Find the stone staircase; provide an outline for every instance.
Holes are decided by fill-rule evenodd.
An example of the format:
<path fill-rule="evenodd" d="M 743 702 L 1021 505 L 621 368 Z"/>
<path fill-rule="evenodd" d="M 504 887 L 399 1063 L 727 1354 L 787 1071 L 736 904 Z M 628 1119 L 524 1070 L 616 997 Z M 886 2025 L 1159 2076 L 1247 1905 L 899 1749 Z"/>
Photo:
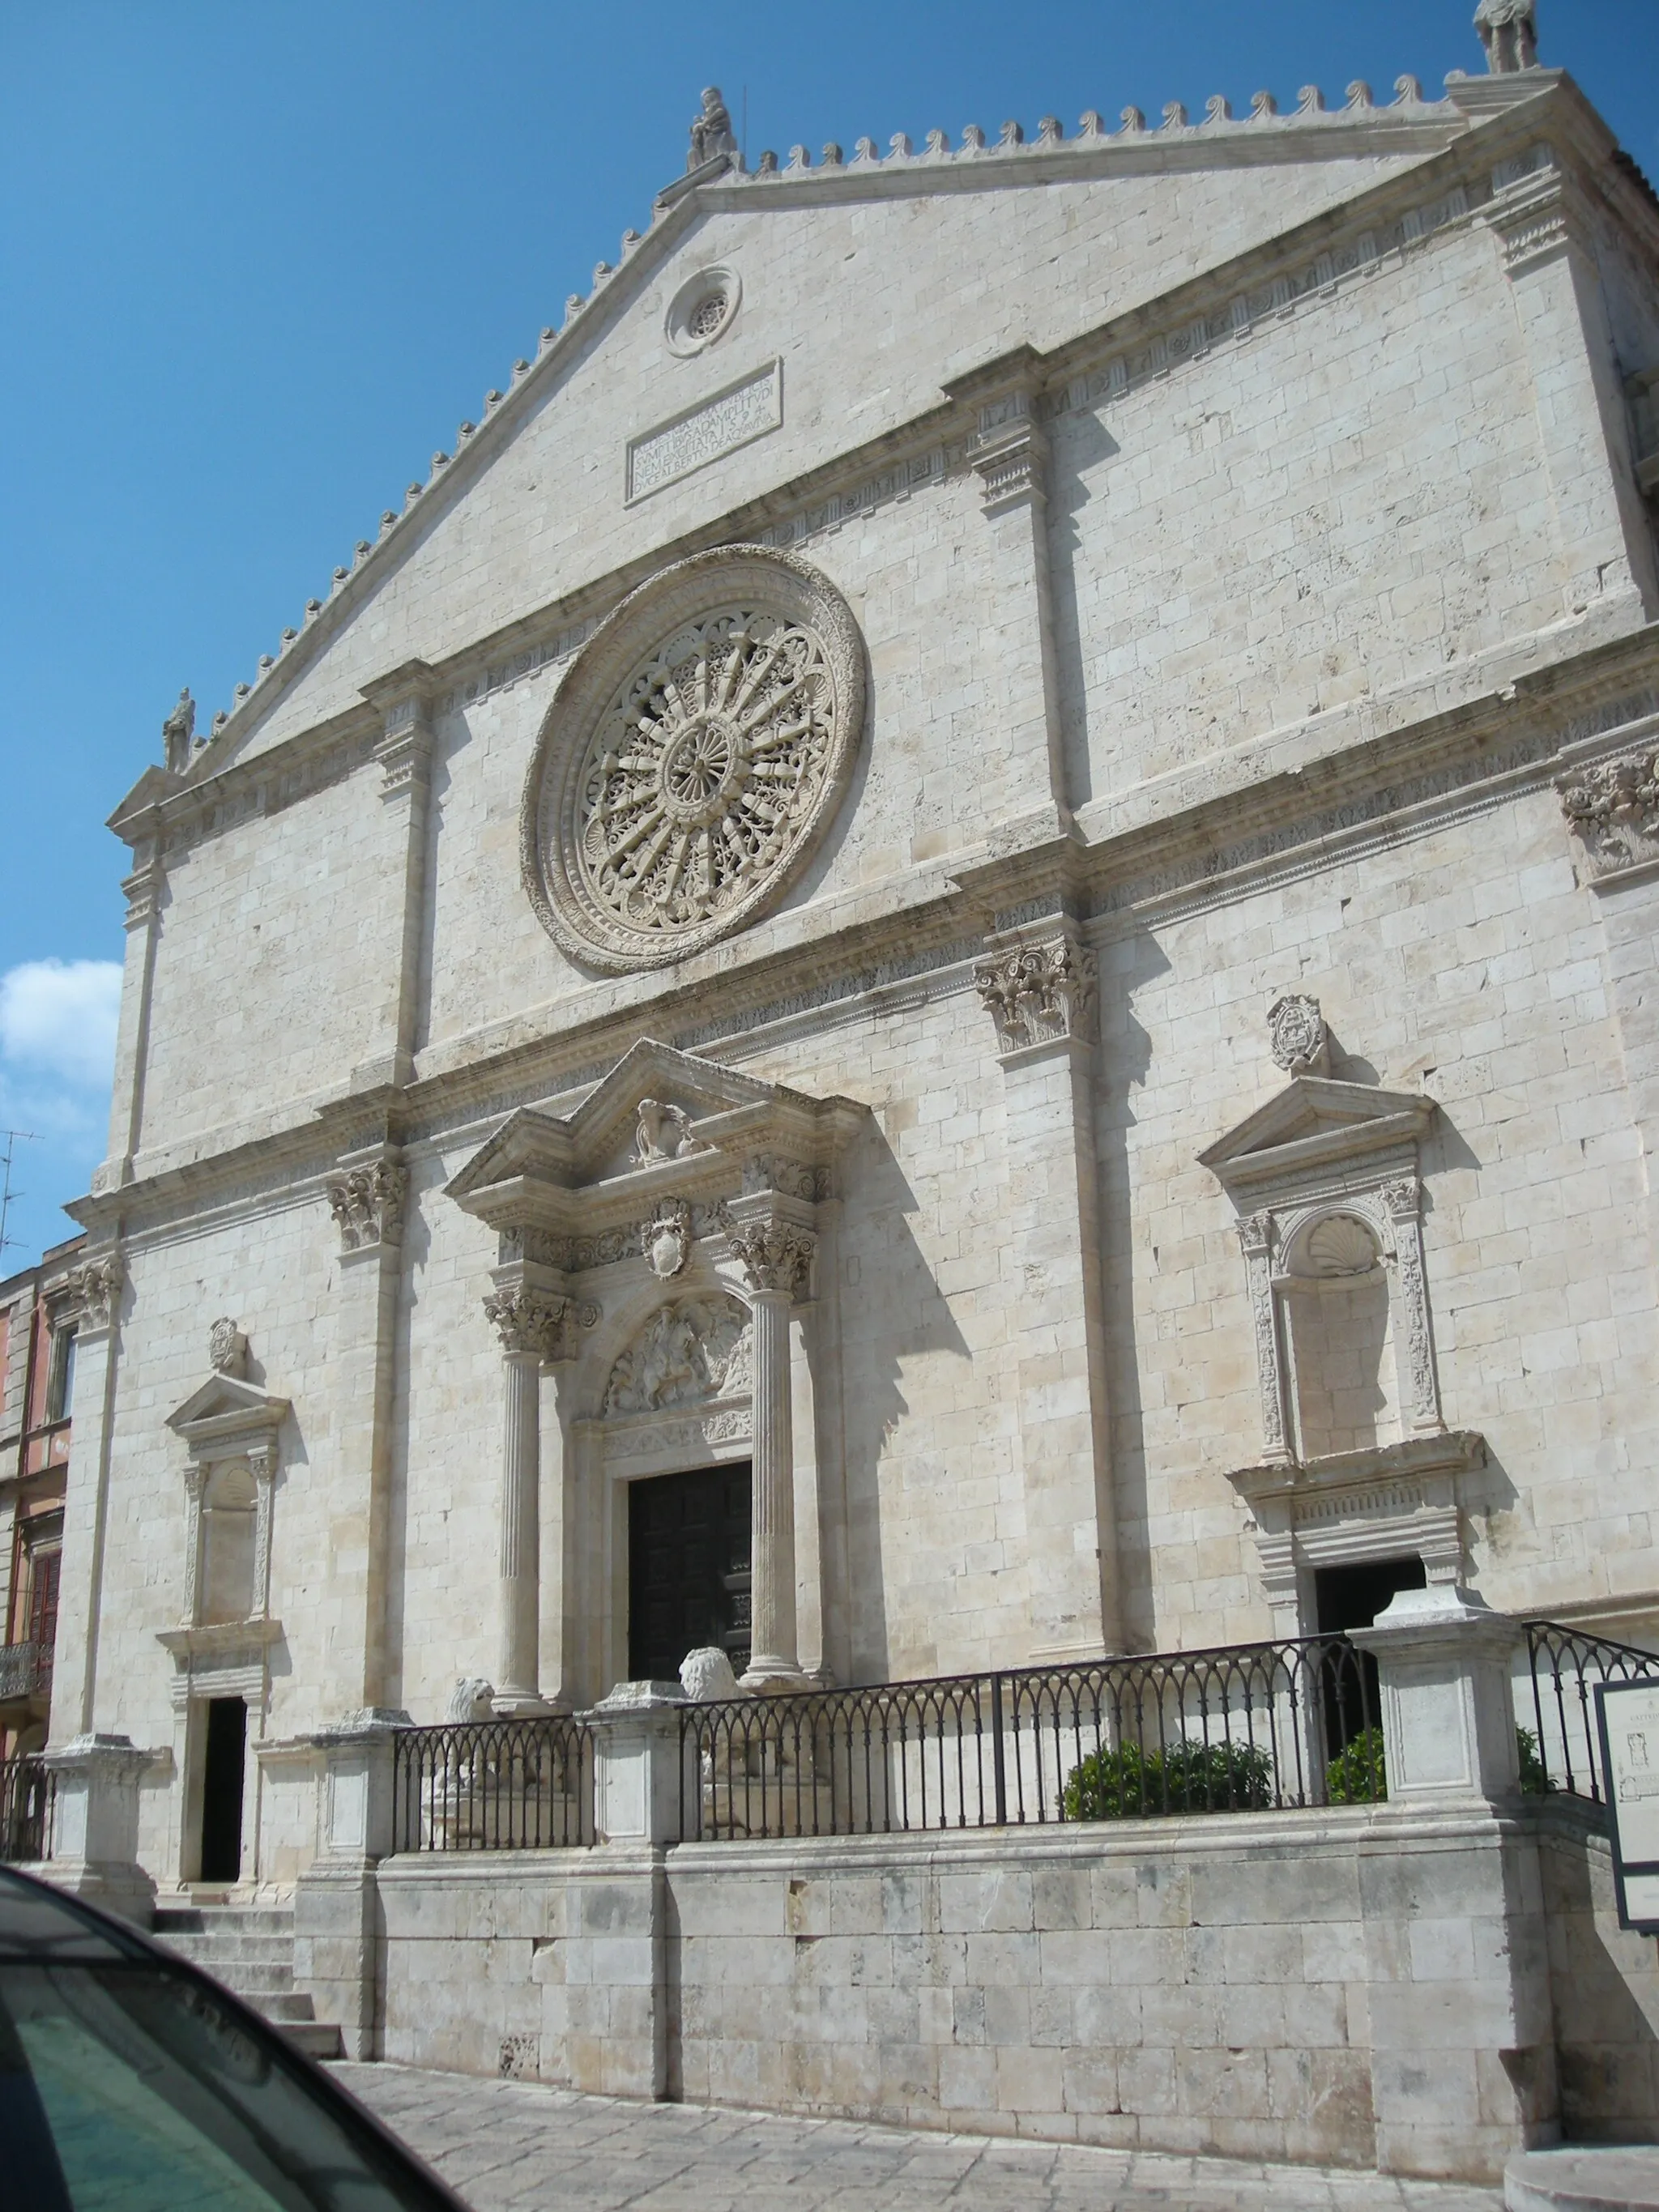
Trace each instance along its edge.
<path fill-rule="evenodd" d="M 312 1996 L 295 1990 L 293 1972 L 294 1917 L 290 1907 L 240 1905 L 199 1899 L 188 1907 L 160 1907 L 155 1911 L 151 1931 L 155 1939 L 211 1976 L 270 2021 L 298 2049 L 315 2059 L 337 2058 L 344 2056 L 339 2027 L 316 2021 Z"/>

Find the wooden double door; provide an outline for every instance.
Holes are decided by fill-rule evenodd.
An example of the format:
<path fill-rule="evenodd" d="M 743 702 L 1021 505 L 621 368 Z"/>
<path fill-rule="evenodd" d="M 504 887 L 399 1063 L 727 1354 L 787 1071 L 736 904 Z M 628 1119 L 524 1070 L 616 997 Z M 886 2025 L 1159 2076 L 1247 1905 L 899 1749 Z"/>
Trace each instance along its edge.
<path fill-rule="evenodd" d="M 710 1644 L 726 1650 L 736 1674 L 744 1673 L 750 1650 L 751 1470 L 748 1462 L 634 1481 L 629 1485 L 629 1661 L 630 1679 L 673 1680 L 687 1652 Z"/>

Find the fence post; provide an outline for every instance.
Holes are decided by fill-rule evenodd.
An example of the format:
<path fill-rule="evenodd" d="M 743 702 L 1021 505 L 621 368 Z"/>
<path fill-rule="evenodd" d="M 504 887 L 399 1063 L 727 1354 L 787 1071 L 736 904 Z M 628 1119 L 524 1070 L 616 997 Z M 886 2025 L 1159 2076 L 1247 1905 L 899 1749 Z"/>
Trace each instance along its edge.
<path fill-rule="evenodd" d="M 381 1941 L 377 1876 L 378 1863 L 395 1849 L 395 1749 L 398 1728 L 410 1725 L 407 1713 L 372 1708 L 312 1737 L 318 1778 L 319 1853 L 295 1884 L 294 1972 L 296 1986 L 311 1993 L 319 2021 L 338 2024 L 348 2057 L 371 2058 L 379 2056 L 381 2029 Z"/>
<path fill-rule="evenodd" d="M 1003 1678 L 998 1674 L 992 1675 L 992 1711 L 994 1763 L 994 1811 L 997 1826 L 1006 1823 L 1006 1796 L 1004 1742 Z"/>
<path fill-rule="evenodd" d="M 1365 1935 L 1378 2164 L 1384 2171 L 1498 2176 L 1509 2153 L 1556 2136 L 1559 2097 L 1541 1877 L 1535 1838 L 1518 1819 L 1518 1770 L 1510 1670 L 1521 1626 L 1455 1588 L 1402 1591 L 1370 1628 L 1351 1631 L 1352 1642 L 1377 1658 L 1389 1802 L 1376 1809 L 1359 1854 L 1360 1894 Z"/>
<path fill-rule="evenodd" d="M 48 1856 L 40 1870 L 56 1886 L 145 1928 L 150 1923 L 155 1883 L 137 1862 L 139 1781 L 152 1756 L 124 1735 L 84 1734 L 44 1754 L 44 1765 L 54 1778 L 56 1792 Z"/>
<path fill-rule="evenodd" d="M 682 1787 L 682 1718 L 686 1701 L 678 1684 L 643 1681 L 619 1683 L 586 1717 L 594 1731 L 596 1831 L 600 1842 L 661 1844 L 680 1841 Z"/>

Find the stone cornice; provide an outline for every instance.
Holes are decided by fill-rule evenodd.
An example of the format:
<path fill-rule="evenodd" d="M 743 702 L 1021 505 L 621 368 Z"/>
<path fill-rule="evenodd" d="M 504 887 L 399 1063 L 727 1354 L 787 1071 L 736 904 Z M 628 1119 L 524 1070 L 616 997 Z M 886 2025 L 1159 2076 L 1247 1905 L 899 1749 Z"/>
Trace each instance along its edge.
<path fill-rule="evenodd" d="M 986 933 L 1060 913 L 1092 915 L 1091 935 L 1119 916 L 1225 900 L 1268 873 L 1326 866 L 1346 840 L 1393 838 L 1524 790 L 1547 790 L 1564 766 L 1595 761 L 1630 744 L 1632 725 L 1659 718 L 1659 624 L 1524 675 L 1496 691 L 1360 742 L 1339 727 L 1326 751 L 1232 793 L 1207 798 L 1088 845 L 1068 835 L 997 855 L 970 848 L 928 873 L 921 896 L 896 901 L 893 884 L 871 885 L 836 918 L 810 906 L 778 918 L 799 933 L 789 943 L 764 924 L 677 975 L 615 979 L 445 1044 L 440 1069 L 428 1052 L 409 1088 L 294 1103 L 283 1120 L 255 1131 L 204 1132 L 124 1186 L 78 1200 L 70 1211 L 94 1231 L 278 1192 L 291 1204 L 313 1196 L 325 1215 L 324 1178 L 344 1152 L 375 1141 L 402 1145 L 590 1086 L 647 1033 L 679 1048 L 735 1056 L 744 1037 L 774 1022 L 826 1021 L 888 994 L 970 991 Z"/>
<path fill-rule="evenodd" d="M 116 810 L 109 825 L 132 844 L 163 834 L 170 845 L 306 793 L 307 765 L 336 746 L 374 747 L 380 718 L 367 702 L 254 755 L 235 758 L 233 750 L 355 611 L 371 573 L 377 588 L 393 547 L 407 551 L 428 518 L 453 504 L 545 393 L 548 381 L 602 331 L 672 250 L 698 210 L 783 204 L 795 197 L 925 191 L 1024 184 L 1061 176 L 1131 173 L 1373 152 L 1420 152 L 1429 158 L 1189 281 L 1140 302 L 1044 356 L 1025 348 L 1034 381 L 1053 395 L 1115 352 L 1191 327 L 1218 298 L 1273 280 L 1337 242 L 1463 187 L 1468 205 L 1452 221 L 1479 210 L 1504 161 L 1547 128 L 1558 152 L 1571 148 L 1580 175 L 1659 250 L 1659 216 L 1610 160 L 1615 144 L 1600 118 L 1562 72 L 1540 71 L 1472 122 L 1456 101 L 1293 115 L 986 149 L 975 156 L 924 157 L 765 178 L 721 173 L 683 197 L 567 327 L 556 335 L 442 471 L 443 497 L 412 506 L 341 586 L 182 777 L 151 769 Z M 567 594 L 434 665 L 434 693 L 461 693 L 475 672 L 500 663 L 526 676 L 568 657 L 596 620 L 662 565 L 734 540 L 789 544 L 810 536 L 811 507 L 942 446 L 961 449 L 978 428 L 971 370 L 945 401 L 775 489 Z"/>

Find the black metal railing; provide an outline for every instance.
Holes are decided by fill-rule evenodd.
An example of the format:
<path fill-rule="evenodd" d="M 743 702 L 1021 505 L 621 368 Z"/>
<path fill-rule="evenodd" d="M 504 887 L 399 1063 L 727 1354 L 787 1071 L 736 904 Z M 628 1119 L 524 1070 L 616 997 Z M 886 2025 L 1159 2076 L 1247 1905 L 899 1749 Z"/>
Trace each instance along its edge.
<path fill-rule="evenodd" d="M 1546 1620 L 1524 1623 L 1538 1759 L 1545 1788 L 1601 1803 L 1605 1791 L 1593 1695 L 1596 1682 L 1659 1679 L 1659 1656 Z M 1517 1696 L 1517 1719 L 1522 1700 Z"/>
<path fill-rule="evenodd" d="M 688 1840 L 793 1835 L 844 1835 L 1261 1809 L 1374 1800 L 1385 1795 L 1373 1668 L 1340 1636 L 689 1706 L 681 1720 L 681 1835 Z"/>
<path fill-rule="evenodd" d="M 38 1754 L 24 1754 L 0 1762 L 0 1863 L 38 1862 L 49 1856 L 52 1814 L 55 1807 L 55 1779 Z"/>
<path fill-rule="evenodd" d="M 24 1642 L 0 1646 L 0 1700 L 30 1698 L 44 1693 L 51 1684 L 52 1647 L 50 1644 Z"/>
<path fill-rule="evenodd" d="M 584 1722 L 560 1715 L 399 1729 L 394 1751 L 395 1850 L 410 1852 L 548 1849 L 591 1845 L 595 1839 L 593 1732 Z"/>

